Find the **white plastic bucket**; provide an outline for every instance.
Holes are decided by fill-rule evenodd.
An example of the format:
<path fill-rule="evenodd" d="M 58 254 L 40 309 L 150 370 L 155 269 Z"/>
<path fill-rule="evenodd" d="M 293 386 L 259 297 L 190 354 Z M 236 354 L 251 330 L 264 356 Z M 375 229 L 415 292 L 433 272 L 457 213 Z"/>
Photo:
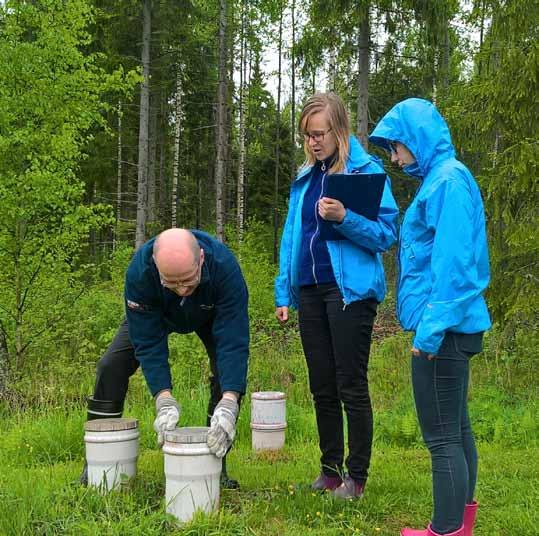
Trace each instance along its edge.
<path fill-rule="evenodd" d="M 256 392 L 251 394 L 251 418 L 252 440 L 252 448 L 257 451 L 264 450 L 279 450 L 284 446 L 285 440 L 286 418 L 286 400 L 284 392 L 270 391 L 264 392 Z"/>
<path fill-rule="evenodd" d="M 282 425 L 286 424 L 286 399 L 284 393 L 275 391 L 252 392 L 251 399 L 251 423 L 255 424 Z"/>
<path fill-rule="evenodd" d="M 252 435 L 252 448 L 257 451 L 270 450 L 279 450 L 284 447 L 285 441 L 285 433 L 286 425 L 271 425 L 255 424 L 251 423 Z"/>
<path fill-rule="evenodd" d="M 218 509 L 220 494 L 220 475 L 223 461 L 210 452 L 207 446 L 207 427 L 184 427 L 165 433 L 165 442 L 163 447 L 164 457 L 164 469 L 166 480 L 166 510 L 182 522 L 191 520 L 195 512 L 199 510 L 209 513 Z"/>
<path fill-rule="evenodd" d="M 87 421 L 84 426 L 85 432 L 86 459 L 88 467 L 88 485 L 100 488 L 104 491 L 116 490 L 136 475 L 139 439 L 138 421 L 135 419 L 115 418 L 113 419 L 99 419 Z"/>

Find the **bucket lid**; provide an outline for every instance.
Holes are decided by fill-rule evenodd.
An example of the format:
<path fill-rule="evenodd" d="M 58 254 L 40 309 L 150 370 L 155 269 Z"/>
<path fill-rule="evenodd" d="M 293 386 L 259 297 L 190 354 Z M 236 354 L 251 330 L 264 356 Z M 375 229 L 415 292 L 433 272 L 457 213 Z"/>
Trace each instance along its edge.
<path fill-rule="evenodd" d="M 165 432 L 165 441 L 175 443 L 189 444 L 202 443 L 206 443 L 209 427 L 181 427 L 174 430 Z"/>
<path fill-rule="evenodd" d="M 135 429 L 138 427 L 138 420 L 134 418 L 112 418 L 110 419 L 100 419 L 90 420 L 85 423 L 84 426 L 85 431 L 96 432 L 102 432 L 121 431 Z"/>
<path fill-rule="evenodd" d="M 284 392 L 272 391 L 263 391 L 261 392 L 256 392 L 251 394 L 251 398 L 253 399 L 262 400 L 278 400 L 285 399 L 285 394 Z"/>

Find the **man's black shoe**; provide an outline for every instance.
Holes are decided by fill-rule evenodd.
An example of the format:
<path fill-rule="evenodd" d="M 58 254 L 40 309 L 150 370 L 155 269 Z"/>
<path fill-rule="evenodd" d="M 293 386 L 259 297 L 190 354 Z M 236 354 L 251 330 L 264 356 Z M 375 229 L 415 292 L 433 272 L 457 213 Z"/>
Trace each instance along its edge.
<path fill-rule="evenodd" d="M 221 473 L 220 480 L 220 484 L 222 489 L 234 490 L 238 490 L 240 487 L 238 481 L 230 478 L 228 476 L 226 473 Z"/>
<path fill-rule="evenodd" d="M 88 484 L 88 469 L 87 462 L 85 462 L 84 465 L 83 469 L 79 478 L 79 481 L 82 486 L 86 487 Z"/>

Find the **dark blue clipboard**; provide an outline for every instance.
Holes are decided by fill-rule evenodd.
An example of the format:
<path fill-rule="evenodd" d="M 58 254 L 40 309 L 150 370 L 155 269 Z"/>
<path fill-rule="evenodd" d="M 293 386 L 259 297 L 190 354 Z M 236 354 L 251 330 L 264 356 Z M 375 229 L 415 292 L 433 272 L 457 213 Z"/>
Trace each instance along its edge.
<path fill-rule="evenodd" d="M 386 173 L 376 173 L 372 174 L 364 173 L 350 173 L 348 174 L 331 174 L 327 176 L 327 185 L 325 193 L 325 197 L 336 199 L 342 202 L 344 207 L 373 221 L 377 220 L 384 189 L 386 177 Z M 334 226 L 334 222 L 328 221 L 320 218 L 321 223 L 320 230 L 320 238 L 323 240 L 341 240 L 346 239 Z"/>

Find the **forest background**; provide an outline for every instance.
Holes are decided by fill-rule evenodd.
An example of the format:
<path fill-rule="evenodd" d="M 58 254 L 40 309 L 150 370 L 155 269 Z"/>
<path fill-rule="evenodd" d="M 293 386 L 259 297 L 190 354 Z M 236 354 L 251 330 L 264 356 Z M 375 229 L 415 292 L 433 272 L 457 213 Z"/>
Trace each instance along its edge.
<path fill-rule="evenodd" d="M 346 101 L 355 133 L 368 150 L 385 157 L 366 140 L 375 123 L 396 102 L 412 95 L 434 100 L 448 121 L 458 155 L 475 174 L 483 194 L 487 214 L 492 279 L 487 298 L 494 325 L 486 337 L 485 352 L 474 359 L 470 398 L 482 460 L 478 494 L 484 505 L 476 534 L 534 534 L 539 521 L 531 505 L 538 502 L 537 360 L 538 355 L 538 143 L 539 5 L 531 0 L 401 0 L 74 0 L 9 0 L 0 3 L 0 461 L 0 534 L 395 534 L 403 523 L 425 524 L 430 514 L 428 460 L 417 429 L 408 376 L 409 337 L 400 332 L 394 317 L 395 249 L 384 255 L 389 291 L 376 322 L 371 372 L 376 428 L 371 490 L 361 504 L 339 505 L 295 485 L 308 482 L 317 472 L 316 432 L 296 322 L 283 329 L 274 322 L 272 289 L 279 241 L 291 181 L 303 159 L 302 138 L 296 123 L 302 102 L 315 91 L 336 91 Z M 288 396 L 289 424 L 287 448 L 273 459 L 253 455 L 249 448 L 248 407 L 243 410 L 232 464 L 245 486 L 239 494 L 224 494 L 221 512 L 180 529 L 164 514 L 162 461 L 151 431 L 152 401 L 139 374 L 131 382 L 127 412 L 141 419 L 143 453 L 139 478 L 131 494 L 105 498 L 74 485 L 83 457 L 82 427 L 86 396 L 91 392 L 96 362 L 112 338 L 123 313 L 123 273 L 135 248 L 159 231 L 172 226 L 195 227 L 214 233 L 237 253 L 250 288 L 252 344 L 248 391 L 282 389 Z M 171 350 L 177 394 L 184 404 L 186 422 L 203 422 L 207 367 L 203 349 L 194 336 L 172 337 Z M 385 161 L 402 215 L 414 194 L 415 183 Z"/>

